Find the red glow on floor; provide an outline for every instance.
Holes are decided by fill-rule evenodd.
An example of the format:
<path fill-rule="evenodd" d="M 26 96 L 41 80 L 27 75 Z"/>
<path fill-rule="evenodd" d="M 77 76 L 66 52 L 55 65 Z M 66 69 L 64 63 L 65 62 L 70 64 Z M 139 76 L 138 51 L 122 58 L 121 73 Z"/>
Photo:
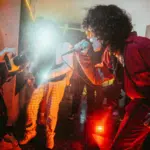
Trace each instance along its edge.
<path fill-rule="evenodd" d="M 105 126 L 97 125 L 95 129 L 96 133 L 100 134 L 98 133 L 104 133 L 104 127 Z"/>
<path fill-rule="evenodd" d="M 108 150 L 111 144 L 111 142 L 109 138 L 105 137 L 95 134 L 92 135 L 93 137 L 100 149 L 104 150 Z"/>

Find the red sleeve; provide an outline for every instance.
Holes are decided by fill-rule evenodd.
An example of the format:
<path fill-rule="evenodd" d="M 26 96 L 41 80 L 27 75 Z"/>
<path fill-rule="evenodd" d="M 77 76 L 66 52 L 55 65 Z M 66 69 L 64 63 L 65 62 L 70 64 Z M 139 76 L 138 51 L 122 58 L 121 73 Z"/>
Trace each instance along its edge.
<path fill-rule="evenodd" d="M 150 40 L 146 38 L 143 38 L 142 45 L 139 46 L 138 50 L 139 58 L 141 62 L 141 66 L 143 66 L 143 70 L 142 68 L 143 71 L 139 71 L 141 72 L 135 74 L 135 80 L 137 84 L 137 85 L 142 86 L 150 86 Z"/>
<path fill-rule="evenodd" d="M 148 44 L 147 42 L 147 46 L 144 48 L 138 50 L 141 58 L 142 58 L 143 63 L 147 66 L 147 69 L 148 67 L 150 71 L 150 39 Z"/>
<path fill-rule="evenodd" d="M 138 73 L 136 74 L 134 79 L 137 85 L 140 86 L 150 86 L 150 72 L 141 72 L 143 73 Z"/>
<path fill-rule="evenodd" d="M 140 49 L 139 51 L 141 62 L 142 63 L 144 64 L 143 72 L 140 72 L 135 74 L 135 78 L 137 85 L 142 86 L 150 86 L 150 47 L 145 49 Z"/>

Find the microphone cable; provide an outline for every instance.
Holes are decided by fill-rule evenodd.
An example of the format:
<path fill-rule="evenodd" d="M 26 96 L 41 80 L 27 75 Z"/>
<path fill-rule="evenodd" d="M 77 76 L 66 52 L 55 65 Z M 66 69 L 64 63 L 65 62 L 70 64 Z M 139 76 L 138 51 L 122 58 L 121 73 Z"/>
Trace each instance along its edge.
<path fill-rule="evenodd" d="M 73 72 L 80 77 L 83 81 L 93 89 L 95 89 L 94 85 L 88 82 L 86 82 L 88 81 L 84 79 L 78 72 Z M 64 59 L 62 55 L 62 59 L 67 66 L 73 71 L 75 69 L 69 65 Z M 73 52 L 73 55 L 75 55 L 75 52 Z M 84 72 L 83 69 L 82 71 Z M 99 84 L 98 86 L 100 86 Z M 81 69 L 82 69 L 82 68 L 81 67 Z M 96 86 L 96 85 L 95 84 L 95 86 Z"/>

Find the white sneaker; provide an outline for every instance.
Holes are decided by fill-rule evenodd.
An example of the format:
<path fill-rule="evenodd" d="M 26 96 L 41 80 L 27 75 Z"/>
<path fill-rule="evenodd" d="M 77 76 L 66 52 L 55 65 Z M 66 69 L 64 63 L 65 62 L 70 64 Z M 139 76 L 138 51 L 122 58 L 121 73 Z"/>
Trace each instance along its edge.
<path fill-rule="evenodd" d="M 32 139 L 36 136 L 36 131 L 31 131 L 33 132 L 29 131 L 26 131 L 26 132 L 23 139 L 19 141 L 20 146 L 21 145 L 25 145 L 26 144 Z"/>
<path fill-rule="evenodd" d="M 54 147 L 54 135 L 56 134 L 51 134 L 53 135 L 48 135 L 46 141 L 46 148 L 51 149 L 55 148 Z"/>

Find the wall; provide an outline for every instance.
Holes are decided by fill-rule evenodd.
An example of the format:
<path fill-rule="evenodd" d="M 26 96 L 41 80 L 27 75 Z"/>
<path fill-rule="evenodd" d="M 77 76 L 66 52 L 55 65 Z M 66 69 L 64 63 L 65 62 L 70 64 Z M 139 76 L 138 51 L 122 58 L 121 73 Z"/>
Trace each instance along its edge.
<path fill-rule="evenodd" d="M 93 6 L 100 4 L 113 4 L 117 5 L 122 8 L 126 10 L 130 15 L 131 13 L 132 20 L 135 25 L 134 29 L 137 30 L 138 34 L 144 36 L 145 36 L 146 26 L 146 25 L 150 24 L 150 0 L 60 0 L 31 0 L 33 9 L 36 16 L 43 16 L 47 18 L 53 18 L 62 22 L 69 23 L 81 23 L 88 9 Z"/>
<path fill-rule="evenodd" d="M 1 50 L 5 47 L 15 47 L 17 52 L 18 45 L 19 31 L 20 13 L 20 6 L 21 0 L 0 0 L 0 50 Z M 15 86 L 15 78 L 12 79 L 11 82 L 5 84 L 4 87 L 4 94 L 5 102 L 7 106 L 8 110 L 9 121 L 10 123 L 15 121 L 17 117 L 19 108 L 18 105 L 18 101 L 17 97 L 14 96 Z"/>

